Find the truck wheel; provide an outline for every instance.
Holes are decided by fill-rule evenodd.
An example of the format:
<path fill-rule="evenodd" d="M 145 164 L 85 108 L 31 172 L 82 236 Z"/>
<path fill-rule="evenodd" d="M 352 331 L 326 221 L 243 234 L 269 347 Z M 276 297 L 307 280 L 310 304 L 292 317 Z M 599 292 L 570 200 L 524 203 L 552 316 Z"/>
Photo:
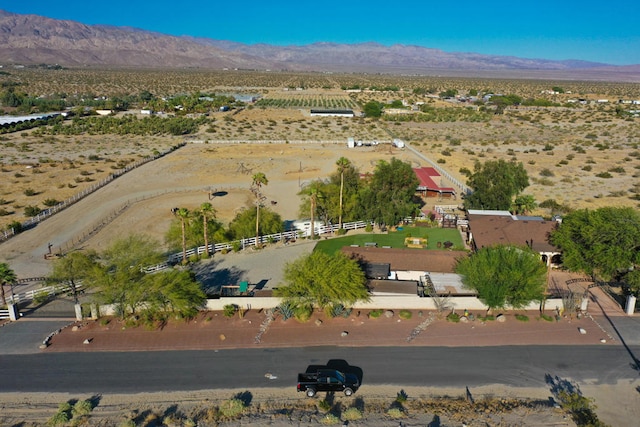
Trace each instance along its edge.
<path fill-rule="evenodd" d="M 309 397 L 314 397 L 316 393 L 315 389 L 309 388 L 306 391 L 306 395 Z"/>
<path fill-rule="evenodd" d="M 345 396 L 351 396 L 353 394 L 353 390 L 350 388 L 345 388 L 344 391 Z"/>

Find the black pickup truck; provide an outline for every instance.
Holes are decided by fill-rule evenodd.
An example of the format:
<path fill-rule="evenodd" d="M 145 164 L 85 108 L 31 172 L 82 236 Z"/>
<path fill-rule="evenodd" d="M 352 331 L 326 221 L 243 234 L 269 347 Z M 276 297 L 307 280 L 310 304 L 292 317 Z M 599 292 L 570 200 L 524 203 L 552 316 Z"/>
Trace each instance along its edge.
<path fill-rule="evenodd" d="M 300 373 L 298 375 L 297 392 L 305 392 L 308 397 L 313 397 L 318 392 L 326 391 L 331 392 L 341 391 L 347 396 L 351 396 L 358 388 L 360 384 L 358 378 L 354 375 L 350 374 L 346 374 L 334 369 L 321 369 L 314 372 Z"/>

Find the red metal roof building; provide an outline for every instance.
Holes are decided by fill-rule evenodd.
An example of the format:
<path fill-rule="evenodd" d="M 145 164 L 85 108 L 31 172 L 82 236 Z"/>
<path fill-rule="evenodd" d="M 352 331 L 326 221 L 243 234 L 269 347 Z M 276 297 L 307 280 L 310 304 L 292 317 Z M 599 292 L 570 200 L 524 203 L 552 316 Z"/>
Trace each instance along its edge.
<path fill-rule="evenodd" d="M 456 198 L 456 193 L 454 188 L 448 187 L 440 187 L 435 181 L 442 176 L 432 167 L 423 167 L 419 168 L 413 168 L 419 183 L 417 190 L 421 192 L 424 197 L 436 197 L 441 198 L 445 197 L 450 198 Z"/>

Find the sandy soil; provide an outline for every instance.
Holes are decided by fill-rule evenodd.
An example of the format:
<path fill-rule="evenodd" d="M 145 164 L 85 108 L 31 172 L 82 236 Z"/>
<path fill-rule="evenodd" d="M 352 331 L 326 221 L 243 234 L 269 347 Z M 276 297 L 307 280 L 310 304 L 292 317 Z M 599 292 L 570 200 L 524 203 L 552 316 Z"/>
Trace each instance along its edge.
<path fill-rule="evenodd" d="M 300 395 L 292 388 L 284 389 L 264 388 L 249 390 L 210 390 L 168 393 L 142 393 L 134 395 L 75 395 L 51 393 L 2 394 L 0 421 L 5 425 L 40 426 L 55 413 L 59 403 L 93 398 L 98 404 L 90 415 L 88 426 L 115 426 L 127 420 L 135 420 L 137 425 L 188 426 L 190 420 L 197 420 L 198 426 L 272 426 L 277 427 L 322 425 L 326 412 L 318 408 L 321 398 L 309 399 Z M 466 399 L 466 390 L 401 387 L 393 386 L 364 387 L 351 398 L 336 396 L 330 412 L 337 414 L 352 406 L 365 408 L 363 419 L 350 421 L 347 425 L 376 427 L 437 425 L 446 426 L 575 426 L 574 422 L 561 410 L 549 404 L 550 393 L 544 390 L 528 388 L 512 388 L 491 386 L 478 388 L 471 391 L 474 404 Z M 225 400 L 248 395 L 251 402 L 241 419 L 217 422 L 211 415 Z M 408 395 L 404 418 L 394 418 L 386 414 L 401 389 Z"/>

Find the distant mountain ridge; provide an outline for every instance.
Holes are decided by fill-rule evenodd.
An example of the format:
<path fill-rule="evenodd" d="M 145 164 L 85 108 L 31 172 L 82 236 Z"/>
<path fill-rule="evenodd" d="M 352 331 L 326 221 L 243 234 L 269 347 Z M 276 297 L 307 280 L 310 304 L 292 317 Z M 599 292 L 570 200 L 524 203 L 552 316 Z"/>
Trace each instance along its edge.
<path fill-rule="evenodd" d="M 618 67 L 607 64 L 576 60 L 557 61 L 470 53 L 452 53 L 432 48 L 399 44 L 387 46 L 376 43 L 345 44 L 322 42 L 297 46 L 278 46 L 266 44 L 245 44 L 236 42 L 186 36 L 178 37 L 135 28 L 100 25 L 86 25 L 75 21 L 57 20 L 35 15 L 21 15 L 0 10 L 0 64 L 57 64 L 70 67 L 83 66 L 99 66 L 234 69 L 388 73 L 413 72 L 417 73 L 428 70 L 476 70 L 483 71 L 526 70 L 545 70 L 552 71 L 604 69 L 612 72 L 619 68 L 631 74 L 640 72 L 640 66 Z"/>

